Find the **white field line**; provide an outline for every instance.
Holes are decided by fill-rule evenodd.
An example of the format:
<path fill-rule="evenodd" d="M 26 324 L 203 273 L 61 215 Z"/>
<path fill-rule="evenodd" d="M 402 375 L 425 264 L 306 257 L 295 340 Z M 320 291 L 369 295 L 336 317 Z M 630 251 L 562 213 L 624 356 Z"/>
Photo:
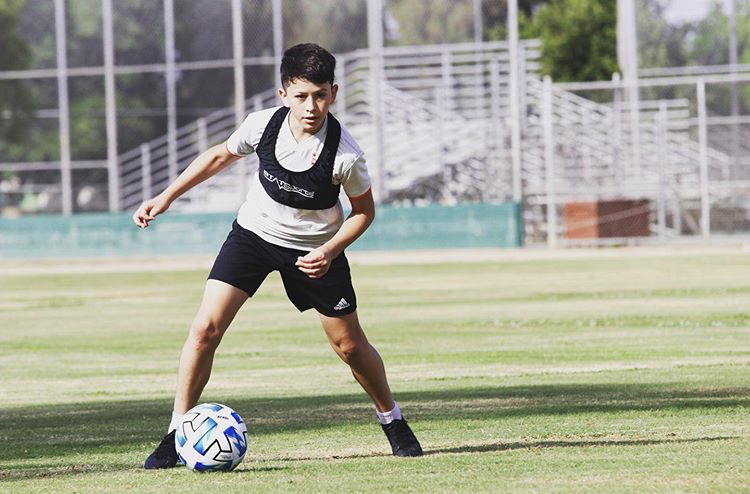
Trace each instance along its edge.
<path fill-rule="evenodd" d="M 612 248 L 569 248 L 549 249 L 541 247 L 531 247 L 516 249 L 483 248 L 473 249 L 442 249 L 387 251 L 349 251 L 347 256 L 352 264 L 369 265 L 461 263 L 515 261 L 634 258 L 745 255 L 750 253 L 750 243 L 733 245 L 707 246 L 699 245 L 610 247 Z M 204 269 L 210 269 L 214 259 L 214 255 L 188 256 L 178 256 L 68 259 L 50 259 L 44 260 L 26 259 L 0 260 L 0 276 L 31 274 L 65 274 L 88 273 L 173 271 Z"/>

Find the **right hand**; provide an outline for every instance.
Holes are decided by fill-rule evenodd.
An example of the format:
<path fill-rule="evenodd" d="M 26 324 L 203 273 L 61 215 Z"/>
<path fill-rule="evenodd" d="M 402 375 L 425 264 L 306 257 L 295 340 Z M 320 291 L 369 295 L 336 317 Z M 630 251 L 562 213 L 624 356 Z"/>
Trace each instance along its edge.
<path fill-rule="evenodd" d="M 143 202 L 136 212 L 133 215 L 133 220 L 136 225 L 141 228 L 147 228 L 150 221 L 154 220 L 156 216 L 166 211 L 169 207 L 171 202 L 160 196 Z"/>

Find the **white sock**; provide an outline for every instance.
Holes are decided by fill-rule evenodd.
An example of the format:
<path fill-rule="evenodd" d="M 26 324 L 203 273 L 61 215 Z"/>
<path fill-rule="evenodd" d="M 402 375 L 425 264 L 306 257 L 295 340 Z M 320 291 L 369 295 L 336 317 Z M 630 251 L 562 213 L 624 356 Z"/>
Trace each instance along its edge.
<path fill-rule="evenodd" d="M 167 433 L 169 433 L 176 429 L 182 420 L 184 415 L 182 414 L 177 414 L 177 413 L 173 411 L 171 420 Z"/>
<path fill-rule="evenodd" d="M 376 408 L 376 414 L 378 422 L 383 425 L 387 425 L 393 421 L 402 419 L 401 412 L 398 403 L 394 401 L 394 408 L 387 412 L 379 412 Z"/>

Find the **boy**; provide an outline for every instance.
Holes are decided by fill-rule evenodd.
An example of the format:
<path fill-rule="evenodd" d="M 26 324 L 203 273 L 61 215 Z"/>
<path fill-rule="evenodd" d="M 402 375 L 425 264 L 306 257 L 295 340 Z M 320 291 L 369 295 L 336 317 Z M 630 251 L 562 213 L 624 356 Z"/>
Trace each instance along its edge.
<path fill-rule="evenodd" d="M 422 449 L 393 399 L 380 355 L 369 343 L 358 321 L 355 296 L 344 249 L 363 233 L 372 222 L 375 213 L 369 178 L 362 152 L 352 137 L 328 111 L 335 99 L 338 87 L 334 83 L 335 58 L 326 50 L 315 44 L 300 44 L 285 51 L 281 65 L 282 88 L 278 90 L 284 106 L 250 114 L 228 140 L 200 154 L 168 188 L 156 197 L 143 203 L 133 216 L 135 224 L 143 229 L 185 192 L 250 153 L 257 152 L 260 164 L 257 177 L 253 177 L 250 190 L 208 277 L 202 302 L 181 352 L 173 414 L 168 433 L 144 463 L 146 469 L 175 467 L 178 460 L 174 443 L 175 429 L 183 414 L 196 404 L 209 378 L 215 351 L 231 321 L 244 302 L 252 296 L 269 273 L 278 269 L 290 301 L 300 310 L 316 309 L 325 332 L 335 352 L 349 365 L 354 376 L 373 401 L 378 419 L 396 456 L 421 456 Z M 352 205 L 352 213 L 345 219 L 338 199 L 342 186 Z"/>

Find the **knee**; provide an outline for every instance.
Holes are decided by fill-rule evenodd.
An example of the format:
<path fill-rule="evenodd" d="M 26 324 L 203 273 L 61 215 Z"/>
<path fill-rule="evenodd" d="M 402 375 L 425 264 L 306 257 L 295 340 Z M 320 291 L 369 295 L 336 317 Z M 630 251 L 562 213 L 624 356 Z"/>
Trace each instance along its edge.
<path fill-rule="evenodd" d="M 219 325 L 213 319 L 201 316 L 197 316 L 192 323 L 190 333 L 190 339 L 197 349 L 212 349 L 217 347 L 221 340 L 223 332 Z"/>
<path fill-rule="evenodd" d="M 367 346 L 367 342 L 360 339 L 346 339 L 336 343 L 335 347 L 337 352 L 341 358 L 346 364 L 350 365 L 355 362 L 364 351 Z"/>

